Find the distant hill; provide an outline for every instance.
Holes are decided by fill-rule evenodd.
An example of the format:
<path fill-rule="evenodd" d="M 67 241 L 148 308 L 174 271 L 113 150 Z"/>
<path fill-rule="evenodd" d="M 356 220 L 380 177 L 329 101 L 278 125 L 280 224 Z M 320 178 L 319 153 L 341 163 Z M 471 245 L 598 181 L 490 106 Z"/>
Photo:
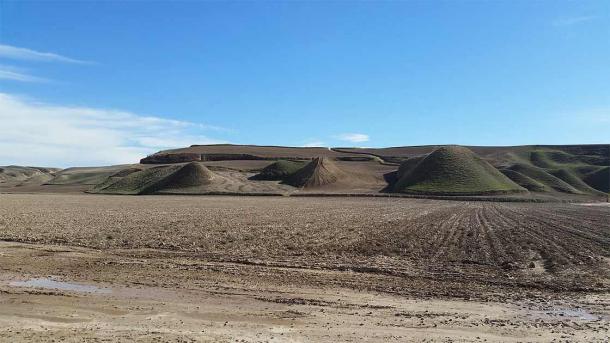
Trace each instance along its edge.
<path fill-rule="evenodd" d="M 610 191 L 610 145 L 542 145 L 497 147 L 457 146 L 413 146 L 382 148 L 357 148 L 291 147 L 219 144 L 215 145 L 194 145 L 189 147 L 162 151 L 143 158 L 139 164 L 92 167 L 79 167 L 63 169 L 12 166 L 0 167 L 0 191 L 7 192 L 83 192 L 122 194 L 289 194 L 298 193 L 385 194 L 389 193 L 445 196 L 462 195 L 474 196 L 495 194 L 499 197 L 574 200 L 580 201 L 603 200 Z"/>
<path fill-rule="evenodd" d="M 20 166 L 10 165 L 12 166 L 4 166 L 0 167 L 0 188 L 7 188 L 11 187 L 15 188 L 23 188 L 31 186 L 38 186 L 53 179 L 60 170 L 61 169 L 55 168 Z"/>
<path fill-rule="evenodd" d="M 608 192 L 608 166 L 610 166 L 610 145 L 542 145 L 497 147 L 487 146 L 465 146 L 477 156 L 493 166 L 515 183 L 531 192 L 560 194 L 589 195 L 601 196 Z M 397 166 L 392 177 L 388 177 L 391 191 L 397 189 L 392 183 L 398 182 L 406 171 L 414 166 L 442 145 L 393 147 L 385 148 L 309 148 L 220 144 L 222 145 L 195 145 L 187 148 L 162 151 L 142 159 L 142 163 L 154 163 L 158 161 L 165 163 L 180 162 L 186 160 L 209 161 L 234 161 L 243 165 L 254 165 L 254 161 L 277 160 L 303 160 L 324 157 L 334 161 L 356 161 L 367 162 L 370 167 L 380 164 Z M 279 170 L 288 166 L 275 165 L 268 168 Z"/>

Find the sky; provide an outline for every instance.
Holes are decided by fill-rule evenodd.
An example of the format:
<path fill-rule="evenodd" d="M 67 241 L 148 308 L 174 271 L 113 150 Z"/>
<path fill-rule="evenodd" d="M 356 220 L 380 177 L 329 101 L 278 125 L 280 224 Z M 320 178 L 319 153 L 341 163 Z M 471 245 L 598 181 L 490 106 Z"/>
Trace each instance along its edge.
<path fill-rule="evenodd" d="M 162 149 L 214 143 L 302 146 L 344 146 L 376 147 L 438 144 L 497 145 L 610 143 L 610 1 L 281 1 L 228 2 L 224 1 L 38 2 L 0 0 L 0 165 L 78 166 L 135 163 L 142 157 Z"/>

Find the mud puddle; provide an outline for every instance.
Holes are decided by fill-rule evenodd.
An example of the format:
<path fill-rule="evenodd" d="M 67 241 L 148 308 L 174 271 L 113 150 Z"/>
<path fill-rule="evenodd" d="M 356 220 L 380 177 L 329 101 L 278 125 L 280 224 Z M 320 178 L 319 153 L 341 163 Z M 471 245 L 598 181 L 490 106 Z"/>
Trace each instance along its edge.
<path fill-rule="evenodd" d="M 37 288 L 58 290 L 78 292 L 88 293 L 92 293 L 107 294 L 113 292 L 108 288 L 99 287 L 91 285 L 82 284 L 60 281 L 52 277 L 46 278 L 34 278 L 24 281 L 14 281 L 9 283 L 10 286 L 16 287 L 20 287 Z"/>

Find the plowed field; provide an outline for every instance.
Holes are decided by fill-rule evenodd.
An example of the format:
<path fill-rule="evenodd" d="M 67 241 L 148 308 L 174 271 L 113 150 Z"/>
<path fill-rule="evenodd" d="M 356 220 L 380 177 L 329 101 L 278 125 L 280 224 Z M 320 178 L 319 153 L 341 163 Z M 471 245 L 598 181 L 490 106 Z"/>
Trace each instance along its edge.
<path fill-rule="evenodd" d="M 2 194 L 0 202 L 0 276 L 0 339 L 57 338 L 76 332 L 78 337 L 93 341 L 107 339 L 182 341 L 228 340 L 266 341 L 285 333 L 285 340 L 327 341 L 355 340 L 384 341 L 431 337 L 441 340 L 459 337 L 465 340 L 549 340 L 570 337 L 574 340 L 601 341 L 607 336 L 610 245 L 610 206 L 586 206 L 581 204 L 469 202 L 389 198 L 293 197 L 119 196 L 49 194 Z M 51 276 L 55 280 L 97 285 L 111 291 L 111 296 L 15 287 L 14 282 Z M 54 316 L 22 313 L 30 302 Z M 72 297 L 61 300 L 57 295 L 77 296 L 91 302 L 90 307 L 76 306 Z M 67 315 L 77 310 L 80 320 Z M 237 321 L 240 325 L 226 327 L 230 321 Z M 367 312 L 376 320 L 366 321 Z M 91 314 L 93 308 L 104 316 Z M 480 306 L 491 306 L 488 313 Z"/>

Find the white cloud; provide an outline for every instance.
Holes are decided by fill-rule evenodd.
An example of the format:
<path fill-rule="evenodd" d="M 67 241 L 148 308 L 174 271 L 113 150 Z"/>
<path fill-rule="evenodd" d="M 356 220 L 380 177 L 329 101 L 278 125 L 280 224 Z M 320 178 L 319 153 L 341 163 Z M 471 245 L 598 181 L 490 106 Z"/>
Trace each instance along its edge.
<path fill-rule="evenodd" d="M 60 62 L 72 63 L 87 64 L 92 63 L 92 62 L 75 59 L 63 56 L 55 53 L 45 52 L 41 52 L 25 48 L 22 48 L 8 45 L 0 44 L 0 57 L 21 60 L 39 61 Z"/>
<path fill-rule="evenodd" d="M 597 18 L 597 16 L 574 16 L 572 17 L 566 17 L 557 19 L 553 21 L 553 25 L 556 26 L 568 26 L 575 25 L 580 23 L 587 22 L 593 20 Z"/>
<path fill-rule="evenodd" d="M 123 111 L 71 106 L 50 105 L 0 92 L 0 165 L 15 164 L 65 167 L 70 166 L 101 165 L 129 163 L 137 163 L 140 158 L 159 150 L 187 146 L 193 144 L 202 144 L 225 143 L 225 141 L 214 139 L 200 134 L 201 128 L 194 123 L 140 115 Z"/>
<path fill-rule="evenodd" d="M 365 134 L 357 133 L 345 133 L 334 136 L 335 140 L 336 139 L 349 142 L 354 143 L 366 142 L 369 141 L 369 136 Z"/>
<path fill-rule="evenodd" d="M 26 73 L 8 69 L 0 66 L 0 80 L 6 80 L 26 82 L 47 82 L 47 79 L 41 78 L 26 74 Z"/>

